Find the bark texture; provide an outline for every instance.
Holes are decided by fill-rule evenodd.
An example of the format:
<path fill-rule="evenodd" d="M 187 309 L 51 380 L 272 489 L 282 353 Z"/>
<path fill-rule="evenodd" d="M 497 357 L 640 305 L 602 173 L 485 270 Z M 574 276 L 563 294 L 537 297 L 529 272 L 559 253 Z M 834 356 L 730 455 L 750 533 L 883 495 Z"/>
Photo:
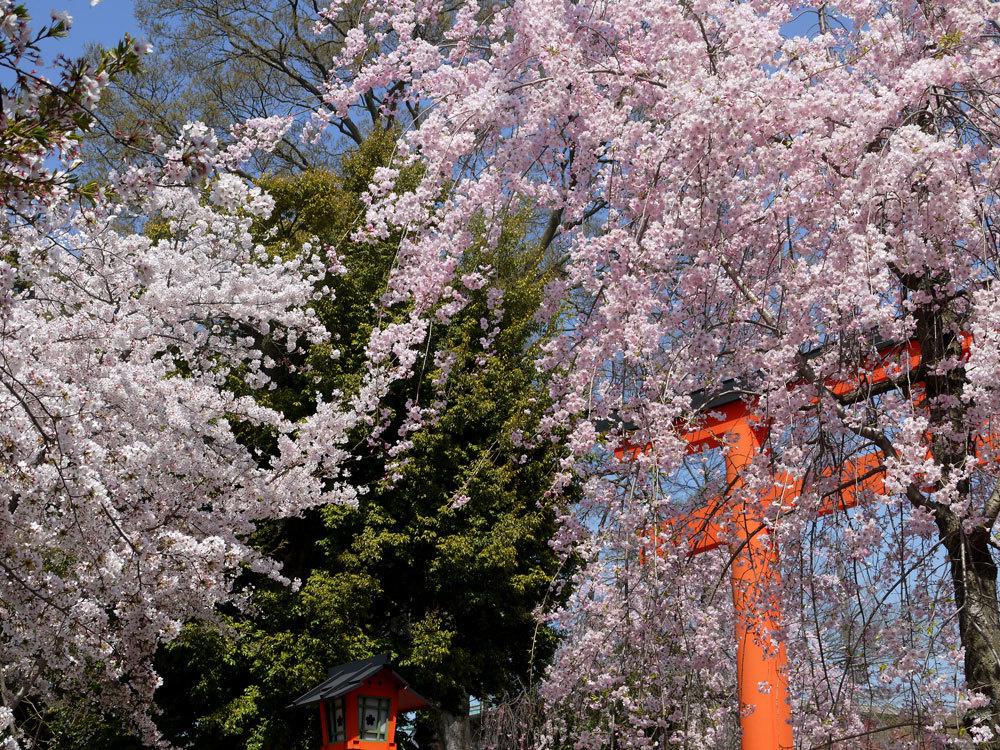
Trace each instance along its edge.
<path fill-rule="evenodd" d="M 471 738 L 469 708 L 469 697 L 466 695 L 454 711 L 450 710 L 442 710 L 439 724 L 442 750 L 468 750 L 471 746 Z"/>

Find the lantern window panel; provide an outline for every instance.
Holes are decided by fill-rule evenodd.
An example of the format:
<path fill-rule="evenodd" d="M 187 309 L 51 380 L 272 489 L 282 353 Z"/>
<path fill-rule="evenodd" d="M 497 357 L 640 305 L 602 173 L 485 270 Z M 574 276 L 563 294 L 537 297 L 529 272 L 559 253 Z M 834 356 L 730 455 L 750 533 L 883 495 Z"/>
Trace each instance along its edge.
<path fill-rule="evenodd" d="M 329 743 L 341 742 L 346 741 L 346 720 L 345 699 L 342 697 L 335 699 L 326 701 L 327 717 L 328 739 Z"/>
<path fill-rule="evenodd" d="M 359 739 L 366 741 L 387 741 L 390 703 L 390 699 L 363 695 L 358 697 L 359 724 Z"/>

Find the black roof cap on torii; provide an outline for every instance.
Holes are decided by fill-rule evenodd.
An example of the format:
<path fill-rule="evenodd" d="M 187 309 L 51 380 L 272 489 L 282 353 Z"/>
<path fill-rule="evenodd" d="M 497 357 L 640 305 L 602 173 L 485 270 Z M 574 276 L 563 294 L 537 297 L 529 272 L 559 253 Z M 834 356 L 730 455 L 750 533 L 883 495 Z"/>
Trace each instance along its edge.
<path fill-rule="evenodd" d="M 692 412 L 703 413 L 756 395 L 750 387 L 751 377 L 743 377 L 726 379 L 714 389 L 700 389 L 690 394 Z M 617 429 L 627 432 L 635 431 L 638 427 L 634 422 L 622 420 L 616 410 L 612 410 L 611 417 L 595 420 L 595 426 L 599 433 Z M 907 345 L 897 341 L 876 336 L 873 341 L 873 345 L 880 354 Z M 817 357 L 829 349 L 824 346 L 819 346 L 801 353 L 807 361 Z"/>
<path fill-rule="evenodd" d="M 285 708 L 289 709 L 305 706 L 340 697 L 361 686 L 365 680 L 384 670 L 388 670 L 406 695 L 405 705 L 401 696 L 399 710 L 406 711 L 429 706 L 429 702 L 413 690 L 406 681 L 395 672 L 389 663 L 389 655 L 384 653 L 369 658 L 332 667 L 328 669 L 327 679 L 298 698 Z"/>

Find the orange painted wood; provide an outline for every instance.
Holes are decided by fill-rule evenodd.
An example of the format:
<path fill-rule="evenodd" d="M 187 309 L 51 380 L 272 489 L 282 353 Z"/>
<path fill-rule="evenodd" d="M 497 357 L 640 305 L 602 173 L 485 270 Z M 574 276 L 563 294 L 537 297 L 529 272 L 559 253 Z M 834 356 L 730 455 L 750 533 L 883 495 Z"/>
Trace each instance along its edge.
<path fill-rule="evenodd" d="M 734 538 L 729 544 L 734 550 L 730 571 L 736 623 L 737 675 L 742 743 L 744 750 L 772 748 L 792 750 L 793 738 L 787 680 L 785 647 L 772 636 L 779 632 L 781 615 L 779 603 L 771 592 L 779 585 L 777 548 L 759 515 L 760 509 L 741 502 L 734 509 Z M 727 486 L 731 491 L 741 487 L 743 470 L 761 449 L 762 434 L 745 420 L 733 425 L 726 461 Z"/>
<path fill-rule="evenodd" d="M 345 717 L 346 741 L 325 744 L 322 750 L 394 750 L 398 747 L 394 739 L 398 709 L 398 695 L 400 691 L 394 680 L 384 671 L 366 679 L 363 685 L 345 694 Z M 386 741 L 368 741 L 360 739 L 360 728 L 358 724 L 358 704 L 357 700 L 359 696 L 386 698 L 390 700 Z M 326 720 L 324 715 L 323 723 L 324 730 L 326 730 Z M 328 734 L 324 732 L 324 741 L 328 738 Z"/>

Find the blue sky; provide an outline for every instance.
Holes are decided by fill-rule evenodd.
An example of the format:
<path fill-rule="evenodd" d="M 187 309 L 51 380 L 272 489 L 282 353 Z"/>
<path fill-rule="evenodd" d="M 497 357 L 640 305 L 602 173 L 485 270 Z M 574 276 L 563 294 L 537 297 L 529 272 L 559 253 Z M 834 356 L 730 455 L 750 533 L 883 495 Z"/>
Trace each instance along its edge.
<path fill-rule="evenodd" d="M 47 3 L 36 0 L 27 0 L 26 5 L 37 23 L 47 20 L 51 9 L 68 11 L 74 20 L 68 39 L 60 40 L 58 44 L 58 51 L 69 57 L 78 57 L 88 43 L 95 42 L 110 46 L 120 41 L 126 32 L 139 37 L 139 33 L 133 13 L 133 0 L 104 0 L 92 8 L 88 0 L 51 0 Z"/>

